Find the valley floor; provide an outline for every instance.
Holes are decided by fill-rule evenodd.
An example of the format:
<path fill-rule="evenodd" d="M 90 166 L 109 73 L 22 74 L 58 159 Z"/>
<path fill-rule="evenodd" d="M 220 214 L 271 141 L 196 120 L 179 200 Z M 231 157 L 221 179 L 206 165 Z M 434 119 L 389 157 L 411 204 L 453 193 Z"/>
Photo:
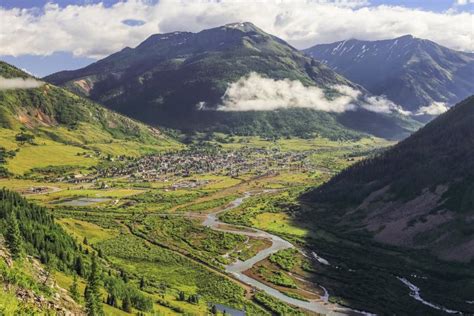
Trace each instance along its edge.
<path fill-rule="evenodd" d="M 361 294 L 352 288 L 363 287 L 358 282 L 370 281 L 373 286 L 380 287 L 380 281 L 346 271 L 365 267 L 360 259 L 368 255 L 358 251 L 364 247 L 363 241 L 342 240 L 336 235 L 298 217 L 299 208 L 298 197 L 307 188 L 319 185 L 343 168 L 377 151 L 388 143 L 375 139 L 364 139 L 358 142 L 334 142 L 322 139 L 267 141 L 252 137 L 235 137 L 224 142 L 209 141 L 204 150 L 192 149 L 155 156 L 132 158 L 117 155 L 97 162 L 91 169 L 89 163 L 65 177 L 64 170 L 35 169 L 32 161 L 28 166 L 30 172 L 0 180 L 0 186 L 17 191 L 32 201 L 51 208 L 58 223 L 87 249 L 98 251 L 110 266 L 125 273 L 131 283 L 141 283 L 140 290 L 153 299 L 155 315 L 205 315 L 212 312 L 222 314 L 225 309 L 234 315 L 243 310 L 249 315 L 272 315 L 361 314 L 358 309 L 384 314 L 384 310 L 373 308 L 372 300 L 384 300 L 389 309 L 397 305 L 391 295 L 400 296 L 400 302 L 422 313 L 433 314 L 440 312 L 413 299 L 408 288 L 393 275 L 384 274 L 382 278 L 392 278 L 388 284 L 394 288 L 381 290 L 376 294 Z M 58 286 L 68 289 L 73 281 L 73 276 L 58 272 L 55 276 Z M 103 304 L 107 315 L 128 315 L 117 307 Z M 397 250 L 372 247 L 383 257 Z M 13 173 L 23 171 L 25 164 L 11 163 Z M 408 278 L 411 266 L 399 271 Z M 354 282 L 349 288 L 340 285 L 347 280 Z M 439 303 L 451 307 L 452 300 L 447 299 Z M 349 255 L 351 243 L 357 244 L 354 252 Z M 424 290 L 426 281 L 417 284 Z M 379 271 L 389 268 L 387 263 Z M 460 269 L 451 273 L 465 273 Z M 86 286 L 81 278 L 80 287 Z M 439 298 L 428 293 L 429 298 Z M 400 308 L 401 315 L 406 309 Z"/>

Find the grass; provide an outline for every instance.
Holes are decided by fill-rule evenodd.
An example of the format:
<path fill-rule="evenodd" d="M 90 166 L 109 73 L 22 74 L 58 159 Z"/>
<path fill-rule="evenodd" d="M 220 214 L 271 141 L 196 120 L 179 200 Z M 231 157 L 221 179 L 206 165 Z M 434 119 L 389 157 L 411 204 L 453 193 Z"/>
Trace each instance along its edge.
<path fill-rule="evenodd" d="M 264 306 L 268 309 L 271 310 L 274 315 L 283 316 L 302 316 L 306 314 L 281 302 L 269 295 L 263 292 L 258 292 L 254 298 L 258 303 Z"/>
<path fill-rule="evenodd" d="M 265 239 L 262 239 L 250 238 L 248 242 L 246 244 L 242 244 L 235 253 L 231 253 L 231 257 L 237 257 L 239 260 L 244 261 L 256 255 L 259 251 L 263 249 L 268 248 L 271 246 L 271 242 Z"/>
<path fill-rule="evenodd" d="M 220 144 L 223 148 L 232 149 L 240 148 L 246 146 L 260 148 L 278 148 L 283 151 L 304 151 L 324 148 L 329 149 L 337 150 L 343 147 L 361 148 L 366 147 L 384 147 L 393 144 L 393 142 L 374 137 L 369 137 L 363 138 L 357 141 L 335 141 L 320 137 L 310 139 L 296 138 L 287 139 L 281 138 L 274 141 L 265 140 L 257 136 L 234 136 L 234 141 L 230 143 L 226 143 Z"/>
<path fill-rule="evenodd" d="M 16 150 L 16 156 L 9 160 L 6 165 L 9 171 L 17 175 L 21 175 L 34 168 L 40 168 L 52 166 L 74 166 L 84 169 L 97 165 L 100 160 L 96 157 L 88 158 L 81 154 L 85 153 L 90 154 L 97 151 L 104 155 L 121 156 L 119 155 L 133 156 L 177 150 L 184 146 L 168 137 L 158 137 L 154 142 L 145 144 L 136 139 L 119 139 L 115 138 L 97 126 L 86 123 L 80 123 L 76 129 L 72 130 L 62 126 L 52 127 L 42 127 L 31 132 L 35 134 L 34 144 L 21 144 L 14 139 L 20 130 L 0 128 L 0 146 L 8 150 Z"/>
<path fill-rule="evenodd" d="M 96 246 L 101 248 L 112 264 L 123 269 L 132 275 L 146 275 L 151 285 L 166 284 L 166 293 L 176 296 L 179 291 L 184 291 L 186 295 L 199 294 L 205 301 L 217 302 L 240 308 L 245 304 L 255 309 L 251 304 L 245 302 L 243 289 L 228 279 L 212 272 L 200 265 L 170 251 L 146 242 L 142 239 L 128 235 L 120 235 L 115 238 L 100 242 Z M 206 306 L 189 304 L 179 304 L 188 313 L 201 314 Z"/>
<path fill-rule="evenodd" d="M 278 251 L 277 253 L 273 254 L 269 257 L 269 261 L 276 264 L 282 269 L 286 271 L 292 271 L 295 266 L 300 265 L 301 265 L 301 260 L 299 260 L 298 254 L 299 254 L 297 250 L 289 248 L 290 249 L 286 249 Z"/>
<path fill-rule="evenodd" d="M 181 212 L 200 212 L 208 210 L 212 210 L 217 208 L 226 206 L 229 203 L 234 200 L 239 196 L 237 195 L 229 195 L 224 197 L 195 203 L 183 207 L 177 208 L 176 211 Z"/>
<path fill-rule="evenodd" d="M 54 278 L 58 285 L 64 289 L 68 290 L 71 286 L 73 282 L 73 277 L 62 272 L 56 271 L 54 274 Z M 130 313 L 125 312 L 118 308 L 113 307 L 104 303 L 102 306 L 104 311 L 105 315 L 115 316 L 116 315 L 124 315 L 122 316 L 130 315 Z M 84 303 L 84 298 L 82 294 L 85 290 L 86 284 L 84 280 L 78 277 L 78 292 L 81 293 L 80 302 L 77 303 Z M 162 308 L 158 306 L 155 306 L 154 310 L 161 310 Z M 175 315 L 173 314 L 164 314 L 167 315 Z M 105 294 L 104 290 L 102 289 L 103 293 Z"/>
<path fill-rule="evenodd" d="M 77 155 L 85 152 L 85 150 L 81 148 L 48 141 L 45 145 L 28 145 L 22 146 L 13 159 L 10 159 L 6 165 L 9 171 L 15 174 L 22 174 L 34 168 L 38 168 L 50 166 L 66 166 L 75 165 L 83 168 L 87 168 L 96 164 L 97 160 L 93 158 L 87 158 L 81 155 Z"/>
<path fill-rule="evenodd" d="M 291 213 L 297 196 L 305 187 L 319 184 L 326 180 L 331 172 L 351 163 L 345 156 L 352 148 L 366 149 L 376 145 L 378 140 L 370 139 L 361 140 L 356 143 L 334 142 L 322 139 L 306 140 L 301 139 L 279 140 L 275 143 L 252 137 L 243 137 L 233 144 L 222 144 L 226 149 L 247 146 L 278 147 L 282 150 L 297 151 L 323 149 L 314 156 L 322 170 L 305 173 L 290 170 L 255 180 L 251 180 L 254 174 L 241 175 L 239 179 L 213 174 L 196 175 L 185 179 L 170 176 L 167 182 L 131 183 L 124 179 L 98 179 L 110 185 L 110 189 L 102 190 L 88 184 L 43 183 L 25 179 L 0 180 L 0 185 L 19 190 L 33 186 L 53 186 L 61 188 L 60 192 L 28 196 L 43 205 L 54 206 L 54 214 L 63 228 L 81 242 L 85 236 L 94 249 L 101 249 L 107 264 L 115 270 L 124 270 L 135 283 L 142 275 L 147 277 L 147 292 L 153 297 L 155 311 L 165 315 L 185 314 L 202 315 L 207 314 L 207 303 L 222 303 L 238 309 L 246 307 L 249 315 L 264 315 L 268 314 L 245 297 L 244 289 L 240 285 L 217 273 L 224 265 L 237 258 L 245 260 L 255 255 L 259 250 L 269 246 L 268 240 L 251 239 L 238 235 L 218 232 L 202 227 L 198 220 L 185 219 L 179 212 L 203 212 L 221 208 L 245 192 L 277 187 L 281 191 L 254 196 L 248 199 L 238 208 L 224 214 L 223 218 L 231 222 L 260 228 L 291 239 L 302 240 L 311 236 L 308 229 L 295 221 Z M 62 142 L 47 140 L 37 146 L 25 145 L 9 163 L 19 163 L 18 172 L 41 166 L 27 150 L 48 150 L 59 144 L 59 152 L 65 148 L 75 148 L 83 152 L 88 150 L 60 142 L 80 143 L 90 149 L 100 149 L 103 153 L 137 155 L 159 148 L 124 140 L 111 141 L 84 125 L 81 129 L 84 135 L 61 128 L 55 129 Z M 288 295 L 298 295 L 300 289 L 294 289 L 296 282 L 285 270 L 301 274 L 301 260 L 284 251 L 273 255 L 273 259 L 266 262 L 269 268 L 265 280 L 287 288 Z M 77 197 L 104 197 L 121 200 L 117 204 L 110 202 L 84 207 L 66 207 L 50 202 Z M 255 300 L 269 311 L 281 315 L 300 315 L 298 311 L 268 296 L 257 295 Z M 100 157 L 90 158 L 75 155 L 73 151 L 62 161 L 50 161 L 49 164 L 77 165 L 85 169 L 102 161 Z M 168 191 L 171 184 L 191 179 L 209 181 L 202 187 Z M 184 291 L 186 295 L 199 294 L 202 301 L 196 305 L 176 300 L 179 291 Z M 72 281 L 71 276 L 57 274 L 57 282 L 67 289 Z M 15 148 L 16 142 L 8 143 L 8 139 L 15 135 L 0 136 L 0 146 L 3 141 L 6 147 Z M 119 315 L 123 312 L 108 306 L 104 306 L 106 314 Z M 206 263 L 209 267 L 178 254 L 185 253 Z M 331 150 L 338 158 L 333 162 L 325 162 Z M 155 216 L 154 213 L 165 213 L 177 211 L 176 216 Z M 131 224 L 138 236 L 131 234 L 124 224 Z M 30 160 L 21 161 L 23 149 Z M 162 297 L 160 288 L 164 283 L 166 290 Z M 43 141 L 45 137 L 40 135 L 35 139 Z M 157 245 L 165 245 L 175 252 Z M 91 246 L 82 246 L 91 251 Z M 229 253 L 228 259 L 222 256 Z M 175 146 L 170 142 L 170 149 Z"/>
<path fill-rule="evenodd" d="M 288 214 L 284 213 L 260 213 L 251 220 L 252 225 L 257 228 L 277 233 L 284 234 L 295 235 L 293 236 L 303 237 L 308 234 L 308 230 L 295 225 L 291 219 L 290 219 Z"/>
<path fill-rule="evenodd" d="M 139 229 L 145 233 L 148 239 L 172 246 L 185 251 L 211 264 L 218 266 L 225 261 L 222 255 L 234 249 L 246 240 L 246 237 L 240 235 L 220 232 L 204 227 L 197 221 L 175 216 L 163 217 L 150 216 L 143 221 L 143 226 Z"/>
<path fill-rule="evenodd" d="M 109 198 L 124 198 L 143 193 L 143 190 L 133 189 L 124 189 L 120 188 L 114 189 L 115 188 L 107 189 L 82 189 L 73 187 L 73 188 L 60 191 L 43 195 L 39 195 L 33 198 L 49 201 L 67 198 L 76 197 L 86 197 Z"/>
<path fill-rule="evenodd" d="M 31 180 L 27 179 L 9 178 L 2 178 L 4 179 L 0 179 L 0 187 L 6 187 L 12 190 L 16 190 L 27 189 L 31 187 L 46 186 L 51 186 L 63 188 L 67 188 L 69 185 L 65 183 L 46 183 L 38 182 Z M 30 195 L 27 197 L 31 197 L 34 195 Z"/>
<path fill-rule="evenodd" d="M 67 218 L 63 218 L 56 221 L 62 225 L 65 230 L 72 235 L 77 237 L 81 243 L 85 236 L 89 242 L 89 243 L 93 244 L 114 238 L 118 235 L 117 231 L 106 229 L 92 223 L 75 219 Z"/>
<path fill-rule="evenodd" d="M 14 315 L 19 309 L 21 302 L 19 301 L 14 293 L 10 291 L 6 291 L 2 290 L 1 292 L 0 290 L 0 314 L 3 315 Z"/>
<path fill-rule="evenodd" d="M 267 280 L 272 283 L 276 285 L 285 287 L 290 288 L 297 288 L 297 286 L 293 279 L 288 276 L 284 273 L 280 271 L 278 271 L 267 277 Z"/>
<path fill-rule="evenodd" d="M 0 146 L 3 147 L 8 150 L 15 150 L 18 148 L 18 144 L 15 140 L 15 135 L 19 132 L 11 129 L 0 128 Z"/>

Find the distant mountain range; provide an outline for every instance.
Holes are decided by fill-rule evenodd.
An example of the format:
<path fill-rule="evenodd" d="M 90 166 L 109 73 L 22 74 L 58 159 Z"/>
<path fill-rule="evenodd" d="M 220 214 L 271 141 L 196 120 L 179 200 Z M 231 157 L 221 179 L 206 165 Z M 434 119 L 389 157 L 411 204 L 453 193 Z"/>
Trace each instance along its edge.
<path fill-rule="evenodd" d="M 468 262 L 474 260 L 474 230 L 472 224 L 474 210 L 474 95 L 457 105 L 428 124 L 422 129 L 384 153 L 372 159 L 362 161 L 345 170 L 325 184 L 306 194 L 304 200 L 313 204 L 312 210 L 308 216 L 314 216 L 317 221 L 328 218 L 328 226 L 345 233 L 370 234 L 376 241 L 416 249 L 427 249 L 442 259 Z"/>
<path fill-rule="evenodd" d="M 345 89 L 356 95 L 355 104 L 361 96 L 367 95 L 367 91 L 320 63 L 306 56 L 282 40 L 264 32 L 250 23 L 235 23 L 195 33 L 181 32 L 153 35 L 135 48 L 127 48 L 82 69 L 57 73 L 44 78 L 49 82 L 63 86 L 75 92 L 104 104 L 112 109 L 147 123 L 189 131 L 219 131 L 244 135 L 279 136 L 300 136 L 305 137 L 318 135 L 335 139 L 355 139 L 370 134 L 382 137 L 399 139 L 405 137 L 418 128 L 420 124 L 398 113 L 378 113 L 361 108 L 357 110 L 340 110 L 342 101 L 349 106 L 349 100 L 340 97 L 340 90 Z M 278 108 L 271 111 L 255 110 L 223 111 L 223 100 L 230 95 L 229 88 L 234 83 L 233 97 L 256 97 L 264 93 L 275 93 L 289 102 L 302 103 L 305 108 Z M 325 97 L 319 103 L 329 103 L 325 110 L 310 108 L 318 93 Z M 312 101 L 298 100 L 301 94 L 285 95 L 292 89 L 299 92 Z M 258 85 L 253 85 L 244 81 L 252 74 Z M 233 99 L 235 107 L 240 106 L 239 100 Z M 273 106 L 271 98 L 264 106 Z M 289 88 L 275 89 L 282 85 Z"/>
<path fill-rule="evenodd" d="M 350 80 L 361 85 L 373 94 L 384 95 L 407 110 L 418 116 L 425 114 L 436 115 L 443 111 L 444 107 L 451 106 L 474 93 L 474 54 L 456 51 L 442 46 L 430 41 L 408 35 L 393 39 L 374 41 L 364 41 L 354 39 L 327 44 L 316 45 L 303 51 L 308 55 L 322 62 Z"/>

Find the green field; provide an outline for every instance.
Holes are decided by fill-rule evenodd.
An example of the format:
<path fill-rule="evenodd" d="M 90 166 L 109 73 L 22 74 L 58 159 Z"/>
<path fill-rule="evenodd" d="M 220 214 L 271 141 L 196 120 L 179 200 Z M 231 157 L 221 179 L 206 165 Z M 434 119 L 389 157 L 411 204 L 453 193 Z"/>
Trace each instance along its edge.
<path fill-rule="evenodd" d="M 263 176 L 250 172 L 242 174 L 237 178 L 218 173 L 194 174 L 188 177 L 167 176 L 166 181 L 139 181 L 121 177 L 100 178 L 91 183 L 43 182 L 51 174 L 61 174 L 63 168 L 87 175 L 96 166 L 115 166 L 114 157 L 144 155 L 150 149 L 156 152 L 178 148 L 172 142 L 153 147 L 119 141 L 108 142 L 100 135 L 92 136 L 93 131 L 84 127 L 85 138 L 62 128 L 58 130 L 61 140 L 52 140 L 44 136 L 36 136 L 34 144 L 16 144 L 13 135 L 3 137 L 1 147 L 18 149 L 15 156 L 7 161 L 7 167 L 14 175 L 8 179 L 0 180 L 0 185 L 22 192 L 37 187 L 49 187 L 51 191 L 40 194 L 26 194 L 29 199 L 53 209 L 57 222 L 89 252 L 99 251 L 109 267 L 126 275 L 135 286 L 146 275 L 146 287 L 141 291 L 154 299 L 153 310 L 160 315 L 173 315 L 177 314 L 204 315 L 212 304 L 217 303 L 240 309 L 246 308 L 251 315 L 264 315 L 281 311 L 302 312 L 263 294 L 252 295 L 247 287 L 224 274 L 224 266 L 237 259 L 244 260 L 253 256 L 260 250 L 270 246 L 268 241 L 204 228 L 201 223 L 206 213 L 221 209 L 246 192 L 262 192 L 247 199 L 240 207 L 221 215 L 221 219 L 230 223 L 259 228 L 290 239 L 300 244 L 313 234 L 309 227 L 295 221 L 291 211 L 297 204 L 297 198 L 306 188 L 323 183 L 336 171 L 354 162 L 349 155 L 359 158 L 388 143 L 375 139 L 363 139 L 355 143 L 331 141 L 323 139 L 297 139 L 268 141 L 252 137 L 240 137 L 232 143 L 219 144 L 226 150 L 240 150 L 246 148 L 274 148 L 278 151 L 289 152 L 311 151 L 308 161 L 314 163 L 314 170 L 307 172 L 286 169 Z M 288 272 L 292 272 L 303 278 L 312 278 L 302 267 L 310 268 L 310 264 L 300 258 L 294 269 L 289 267 L 285 254 L 268 259 L 255 273 L 264 282 L 277 288 L 292 297 L 306 300 L 307 292 L 316 291 L 310 299 L 320 295 L 320 289 L 308 287 Z M 107 198 L 84 206 L 65 206 L 64 202 L 93 198 Z M 57 282 L 67 288 L 72 282 L 72 276 L 58 271 L 56 275 Z M 104 313 L 112 315 L 128 315 L 124 311 L 104 304 Z M 204 183 L 195 187 L 170 189 L 171 185 L 182 182 Z M 200 298 L 197 304 L 178 299 L 180 295 L 187 297 L 196 295 Z M 82 144 L 79 148 L 71 143 Z"/>

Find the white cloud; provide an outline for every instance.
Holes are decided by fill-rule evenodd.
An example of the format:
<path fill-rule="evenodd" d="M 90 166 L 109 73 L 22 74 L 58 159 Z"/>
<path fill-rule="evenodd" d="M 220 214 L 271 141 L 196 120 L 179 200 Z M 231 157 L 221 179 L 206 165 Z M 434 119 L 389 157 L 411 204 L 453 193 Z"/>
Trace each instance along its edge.
<path fill-rule="evenodd" d="M 456 0 L 455 4 L 458 5 L 463 6 L 461 5 L 474 4 L 474 0 Z"/>
<path fill-rule="evenodd" d="M 356 38 L 369 40 L 391 38 L 407 34 L 412 34 L 417 37 L 430 39 L 455 49 L 470 51 L 474 50 L 473 44 L 472 25 L 473 14 L 469 12 L 457 12 L 453 10 L 441 13 L 397 6 L 367 6 L 366 0 L 259 0 L 255 1 L 229 0 L 160 0 L 157 4 L 144 0 L 129 0 L 120 2 L 110 7 L 106 7 L 99 3 L 82 6 L 70 5 L 62 8 L 55 4 L 47 3 L 42 10 L 0 8 L 0 55 L 12 55 L 16 56 L 24 54 L 47 55 L 57 51 L 71 51 L 77 56 L 100 58 L 117 51 L 126 46 L 135 46 L 151 34 L 176 31 L 196 31 L 233 22 L 250 21 L 268 32 L 283 38 L 300 49 L 314 44 Z M 133 26 L 121 22 L 125 20 L 144 21 Z"/>
<path fill-rule="evenodd" d="M 331 112 L 343 112 L 355 107 L 351 103 L 353 99 L 351 96 L 345 95 L 338 96 L 331 99 L 327 98 L 323 89 L 316 87 L 306 87 L 300 81 L 287 79 L 281 80 L 277 80 L 263 77 L 256 73 L 252 72 L 247 76 L 241 78 L 237 81 L 230 84 L 222 98 L 223 104 L 217 108 L 222 111 L 267 111 L 285 108 L 309 108 L 322 111 Z"/>
<path fill-rule="evenodd" d="M 36 88 L 41 86 L 45 83 L 32 78 L 5 78 L 0 76 L 0 90 L 24 89 L 27 89 Z"/>
<path fill-rule="evenodd" d="M 411 115 L 412 113 L 403 109 L 402 107 L 389 100 L 383 96 L 364 96 L 360 106 L 365 109 L 373 112 L 382 113 L 390 113 L 397 112 L 403 115 Z"/>
<path fill-rule="evenodd" d="M 21 68 L 22 71 L 32 76 L 34 76 L 31 72 L 24 68 Z"/>
<path fill-rule="evenodd" d="M 354 110 L 359 107 L 375 112 L 382 113 L 387 113 L 398 112 L 404 114 L 409 113 L 402 111 L 400 107 L 382 96 L 365 96 L 361 91 L 351 87 L 342 85 L 336 85 L 331 88 L 335 91 L 330 97 L 331 91 L 327 91 L 315 86 L 304 86 L 300 81 L 287 79 L 279 80 L 264 77 L 257 73 L 253 72 L 246 76 L 242 77 L 237 81 L 230 84 L 222 98 L 222 103 L 217 109 L 221 111 L 269 111 L 278 109 L 299 108 L 307 108 L 320 111 L 340 113 L 350 110 Z M 196 106 L 200 110 L 207 110 L 205 103 L 201 102 Z"/>
<path fill-rule="evenodd" d="M 433 103 L 427 106 L 420 107 L 416 114 L 414 115 L 439 115 L 447 111 L 450 108 L 443 102 L 433 102 Z"/>
<path fill-rule="evenodd" d="M 357 105 L 361 108 L 365 109 L 372 112 L 383 113 L 392 113 L 396 112 L 405 115 L 409 115 L 413 114 L 410 111 L 406 111 L 399 105 L 389 100 L 384 96 L 372 96 L 364 94 L 361 91 L 348 86 L 337 85 L 332 87 L 341 94 L 351 97 L 353 102 L 358 104 Z"/>

